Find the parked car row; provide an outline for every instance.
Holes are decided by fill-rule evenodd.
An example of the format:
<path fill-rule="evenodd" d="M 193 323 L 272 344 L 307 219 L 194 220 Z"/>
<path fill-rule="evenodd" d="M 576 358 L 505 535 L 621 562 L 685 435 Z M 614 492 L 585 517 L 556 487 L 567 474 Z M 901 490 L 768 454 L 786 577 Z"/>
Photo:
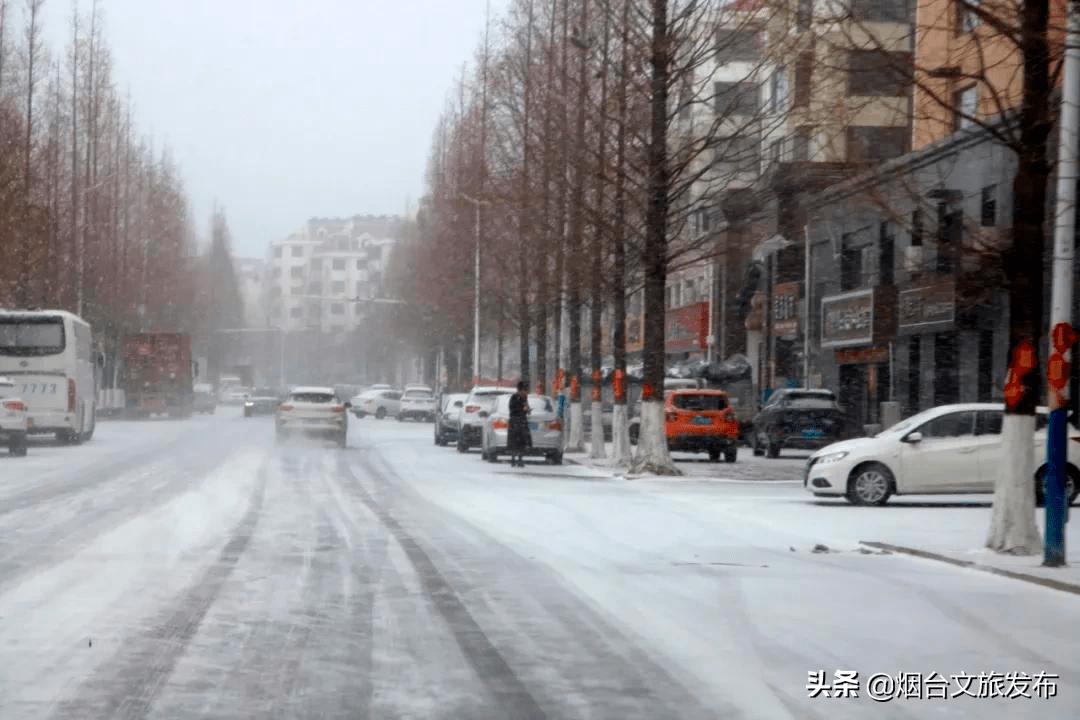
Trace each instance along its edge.
<path fill-rule="evenodd" d="M 352 412 L 359 419 L 369 415 L 381 420 L 392 416 L 400 421 L 411 420 L 434 421 L 436 414 L 436 400 L 432 389 L 426 385 L 414 384 L 406 386 L 403 390 L 387 385 L 374 385 L 351 399 Z"/>
<path fill-rule="evenodd" d="M 514 392 L 512 388 L 493 386 L 476 386 L 468 393 L 447 393 L 438 398 L 434 414 L 434 443 L 443 447 L 453 442 L 459 452 L 464 453 L 475 447 L 480 449 L 482 459 L 496 463 L 500 455 L 508 455 L 509 405 L 510 399 Z M 531 443 L 523 455 L 544 458 L 547 463 L 562 464 L 564 447 L 563 427 L 552 398 L 542 395 L 530 394 L 527 399 L 530 410 L 528 419 Z"/>

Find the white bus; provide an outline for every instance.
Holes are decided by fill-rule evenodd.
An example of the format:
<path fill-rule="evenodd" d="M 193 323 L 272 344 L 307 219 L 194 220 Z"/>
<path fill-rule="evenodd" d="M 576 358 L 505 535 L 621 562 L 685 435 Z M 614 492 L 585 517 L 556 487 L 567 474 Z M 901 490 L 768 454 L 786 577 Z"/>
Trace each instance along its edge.
<path fill-rule="evenodd" d="M 98 356 L 93 352 L 91 326 L 75 314 L 58 310 L 26 311 L 0 310 L 0 376 L 6 376 L 15 382 L 28 409 L 29 432 L 39 434 L 54 433 L 59 441 L 69 444 L 76 444 L 90 439 L 94 433 L 99 367 Z"/>

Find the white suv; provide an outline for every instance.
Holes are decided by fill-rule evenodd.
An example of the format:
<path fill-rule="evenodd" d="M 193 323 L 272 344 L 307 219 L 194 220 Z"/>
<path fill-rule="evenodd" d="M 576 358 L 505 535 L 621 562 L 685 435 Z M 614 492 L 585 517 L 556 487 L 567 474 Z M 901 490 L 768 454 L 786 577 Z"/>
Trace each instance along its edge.
<path fill-rule="evenodd" d="M 425 387 L 412 387 L 405 389 L 401 397 L 399 405 L 398 420 L 403 421 L 410 419 L 422 420 L 428 422 L 434 421 L 435 411 L 435 398 L 431 390 Z"/>
<path fill-rule="evenodd" d="M 14 456 L 25 456 L 27 452 L 27 442 L 28 418 L 26 405 L 19 396 L 15 383 L 6 377 L 0 377 L 0 444 L 6 443 L 9 449 L 10 454 Z"/>
<path fill-rule="evenodd" d="M 497 397 L 501 395 L 512 394 L 516 391 L 512 388 L 493 386 L 477 386 L 472 389 L 460 414 L 459 430 L 457 446 L 458 451 L 464 453 L 471 447 L 480 447 L 482 443 L 482 431 L 485 419 L 478 414 L 482 411 L 490 412 Z"/>
<path fill-rule="evenodd" d="M 333 439 L 341 447 L 346 447 L 347 429 L 347 411 L 351 403 L 340 401 L 332 387 L 297 387 L 292 390 L 287 398 L 278 408 L 276 418 L 276 436 L 279 443 L 285 440 L 292 435 L 316 435 Z"/>

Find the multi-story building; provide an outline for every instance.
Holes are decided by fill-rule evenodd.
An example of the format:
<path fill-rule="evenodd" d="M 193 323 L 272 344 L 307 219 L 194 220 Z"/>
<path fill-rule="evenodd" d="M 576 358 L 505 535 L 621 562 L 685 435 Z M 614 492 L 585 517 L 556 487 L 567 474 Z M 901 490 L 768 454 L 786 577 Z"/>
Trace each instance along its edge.
<path fill-rule="evenodd" d="M 715 61 L 699 74 L 712 85 L 708 112 L 683 111 L 683 124 L 689 134 L 711 133 L 712 166 L 693 190 L 694 213 L 686 231 L 708 259 L 671 274 L 669 286 L 669 327 L 685 327 L 690 314 L 704 316 L 702 342 L 711 341 L 714 358 L 746 353 L 763 394 L 781 385 L 804 382 L 809 329 L 806 314 L 805 264 L 807 195 L 849 176 L 860 168 L 903 155 L 911 148 L 911 71 L 913 60 L 913 14 L 903 1 L 853 0 L 844 3 L 791 0 L 745 1 L 723 4 L 717 12 Z M 669 334 L 669 359 L 687 342 Z M 702 308 L 691 307 L 698 300 L 700 283 L 708 284 Z"/>
<path fill-rule="evenodd" d="M 1021 58 L 1014 45 L 957 0 L 919 0 L 915 27 L 912 152 L 874 165 L 856 165 L 859 174 L 799 194 L 805 243 L 810 249 L 809 332 L 803 339 L 809 354 L 803 367 L 780 368 L 780 383 L 787 377 L 835 389 L 857 422 L 875 425 L 937 405 L 959 401 L 1000 400 L 1008 345 L 1008 300 L 998 250 L 1008 240 L 1013 216 L 1012 186 L 1017 167 L 1016 154 L 984 126 L 1000 130 L 1021 99 Z M 806 271 L 797 265 L 781 271 L 782 280 L 795 280 Z M 1063 3 L 1058 3 L 1051 23 L 1061 28 Z M 885 49 L 882 30 L 867 39 Z"/>
<path fill-rule="evenodd" d="M 289 336 L 303 336 L 302 340 L 290 343 L 288 367 L 319 365 L 321 375 L 341 372 L 339 366 L 348 364 L 338 356 L 344 352 L 328 353 L 329 348 L 343 348 L 363 324 L 375 304 L 364 301 L 384 297 L 383 285 L 386 267 L 394 241 L 394 218 L 359 216 L 345 219 L 311 219 L 303 230 L 271 245 L 267 284 L 269 324 L 284 331 Z M 298 360 L 300 347 L 315 348 L 318 364 L 309 352 L 305 363 Z"/>

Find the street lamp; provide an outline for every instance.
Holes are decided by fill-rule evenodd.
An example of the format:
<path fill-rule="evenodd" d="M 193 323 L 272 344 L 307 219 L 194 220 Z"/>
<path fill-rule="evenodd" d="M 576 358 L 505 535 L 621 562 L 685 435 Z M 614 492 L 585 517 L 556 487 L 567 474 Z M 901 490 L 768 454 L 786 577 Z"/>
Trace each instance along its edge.
<path fill-rule="evenodd" d="M 473 204 L 475 209 L 475 262 L 474 272 L 475 276 L 474 283 L 474 332 L 473 365 L 474 384 L 479 383 L 480 375 L 480 245 L 480 205 L 491 205 L 488 201 L 476 199 L 464 194 L 460 193 L 462 199 Z"/>

